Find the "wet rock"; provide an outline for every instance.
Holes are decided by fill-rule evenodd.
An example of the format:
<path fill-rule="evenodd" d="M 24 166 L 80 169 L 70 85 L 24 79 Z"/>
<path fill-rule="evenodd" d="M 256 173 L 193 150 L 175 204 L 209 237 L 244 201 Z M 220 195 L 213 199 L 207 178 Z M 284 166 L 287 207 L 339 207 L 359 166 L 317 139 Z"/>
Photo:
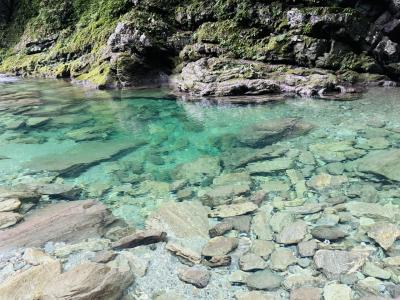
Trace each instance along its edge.
<path fill-rule="evenodd" d="M 277 235 L 276 240 L 278 243 L 285 244 L 296 244 L 303 240 L 305 236 L 307 233 L 307 224 L 303 221 L 297 221 L 283 228 L 283 230 Z"/>
<path fill-rule="evenodd" d="M 139 147 L 130 141 L 126 142 L 111 143 L 101 142 L 91 142 L 81 143 L 74 147 L 66 150 L 66 152 L 60 152 L 52 154 L 48 154 L 44 156 L 36 157 L 31 161 L 24 164 L 24 167 L 36 171 L 46 171 L 59 173 L 60 175 L 67 176 L 74 176 L 79 174 L 91 167 L 102 162 L 111 160 L 116 157 L 126 154 Z"/>
<path fill-rule="evenodd" d="M 375 151 L 370 153 L 363 158 L 357 161 L 357 168 L 360 172 L 384 178 L 391 181 L 400 181 L 400 150 L 396 149 L 391 150 Z"/>
<path fill-rule="evenodd" d="M 175 180 L 188 180 L 192 184 L 197 184 L 202 186 L 206 186 L 211 184 L 214 178 L 218 176 L 221 172 L 220 160 L 218 158 L 205 156 L 198 159 L 194 161 L 181 165 L 177 167 L 173 175 Z"/>
<path fill-rule="evenodd" d="M 203 288 L 207 286 L 210 280 L 211 276 L 211 275 L 207 269 L 203 267 L 195 266 L 197 267 L 182 267 L 178 269 L 178 278 L 184 282 L 191 284 L 197 287 L 198 288 Z"/>
<path fill-rule="evenodd" d="M 8 249 L 27 246 L 41 246 L 49 241 L 58 242 L 56 241 L 76 242 L 88 238 L 102 236 L 109 227 L 115 220 L 105 206 L 93 200 L 86 200 L 82 201 L 64 202 L 55 204 L 51 204 L 25 217 L 25 221 L 10 229 L 0 232 L 0 251 Z"/>
<path fill-rule="evenodd" d="M 298 288 L 291 291 L 290 296 L 290 300 L 306 300 L 304 299 L 311 300 L 321 300 L 322 296 L 322 292 L 321 289 L 312 287 L 301 287 L 303 288 Z"/>
<path fill-rule="evenodd" d="M 175 242 L 168 242 L 166 246 L 166 249 L 170 251 L 175 255 L 194 264 L 199 264 L 201 261 L 201 254 L 189 248 L 187 248 Z"/>
<path fill-rule="evenodd" d="M 315 240 L 311 240 L 309 241 L 300 242 L 298 245 L 298 249 L 300 256 L 305 257 L 313 257 L 318 247 L 318 245 L 316 241 Z"/>
<path fill-rule="evenodd" d="M 9 199 L 1 199 L 0 197 L 0 213 L 3 212 L 11 212 L 17 210 L 18 210 L 21 205 L 21 201 L 18 199 L 13 198 Z"/>
<path fill-rule="evenodd" d="M 329 284 L 324 287 L 324 292 L 323 290 L 325 300 L 337 300 L 335 299 L 351 300 L 352 298 L 352 293 L 351 288 L 346 285 L 340 284 Z"/>
<path fill-rule="evenodd" d="M 233 229 L 233 225 L 230 223 L 224 222 L 220 222 L 222 223 L 219 223 L 209 230 L 209 234 L 211 238 L 218 236 L 224 235 L 227 232 Z"/>
<path fill-rule="evenodd" d="M 168 237 L 169 241 L 174 241 L 179 243 L 186 248 L 190 248 L 199 254 L 209 238 L 208 231 L 209 233 L 208 209 L 199 202 L 197 201 L 185 201 L 180 203 L 174 202 L 169 202 L 162 205 L 159 210 L 151 214 L 146 221 L 146 228 L 166 232 Z"/>
<path fill-rule="evenodd" d="M 282 231 L 285 227 L 290 225 L 290 224 L 295 222 L 295 217 L 293 213 L 286 211 L 276 211 L 271 217 L 269 221 L 269 223 L 274 232 L 278 233 Z"/>
<path fill-rule="evenodd" d="M 314 256 L 314 261 L 318 269 L 322 269 L 325 275 L 332 278 L 337 278 L 341 274 L 346 274 L 354 273 L 364 265 L 366 259 L 366 255 L 367 254 L 353 251 L 325 250 L 318 250 Z"/>
<path fill-rule="evenodd" d="M 209 257 L 218 256 L 223 256 L 229 253 L 238 247 L 238 241 L 236 238 L 224 237 L 220 236 L 210 239 L 204 247 L 202 251 L 202 255 L 205 256 Z"/>
<path fill-rule="evenodd" d="M 326 240 L 334 241 L 343 238 L 347 236 L 347 234 L 338 228 L 337 227 L 327 226 L 323 225 L 325 226 L 318 226 L 314 227 L 311 231 L 311 235 L 315 238 L 323 241 Z"/>
<path fill-rule="evenodd" d="M 393 244 L 400 236 L 400 229 L 396 225 L 386 222 L 381 222 L 373 224 L 369 229 L 367 233 L 369 237 L 376 241 L 382 248 L 386 250 L 390 248 Z"/>
<path fill-rule="evenodd" d="M 367 276 L 374 277 L 380 279 L 386 280 L 390 279 L 391 275 L 391 272 L 388 271 L 381 268 L 377 265 L 371 262 L 366 262 L 364 266 L 363 267 L 362 272 Z"/>
<path fill-rule="evenodd" d="M 380 295 L 380 292 L 384 290 L 384 286 L 382 281 L 373 277 L 366 277 L 366 278 L 359 280 L 356 285 L 356 289 L 363 291 L 361 292 L 365 294 L 365 293 L 375 295 Z"/>
<path fill-rule="evenodd" d="M 12 226 L 16 224 L 22 220 L 23 218 L 23 216 L 21 214 L 12 212 L 0 212 L 0 229 L 4 229 Z"/>
<path fill-rule="evenodd" d="M 286 289 L 291 290 L 303 287 L 312 286 L 322 286 L 324 283 L 324 279 L 320 278 L 322 277 L 313 276 L 311 272 L 306 270 L 305 270 L 298 273 L 286 275 L 284 279 L 283 285 Z"/>
<path fill-rule="evenodd" d="M 250 230 L 251 223 L 252 219 L 252 216 L 250 215 L 241 215 L 243 216 L 239 216 L 224 218 L 224 222 L 228 223 L 233 226 L 232 227 L 233 229 L 238 231 L 240 232 L 244 232 L 248 233 Z"/>
<path fill-rule="evenodd" d="M 317 213 L 323 210 L 324 209 L 324 205 L 317 203 L 311 203 L 302 205 L 297 205 L 294 207 L 290 207 L 288 210 L 290 213 L 298 215 L 308 215 Z"/>
<path fill-rule="evenodd" d="M 257 212 L 253 218 L 251 226 L 251 230 L 258 239 L 267 240 L 273 240 L 273 233 L 272 229 L 269 224 L 269 221 L 271 217 L 271 208 L 269 207 L 261 207 L 258 212 Z"/>
<path fill-rule="evenodd" d="M 307 183 L 307 185 L 312 188 L 318 191 L 329 189 L 336 188 L 342 185 L 348 181 L 347 177 L 343 176 L 333 176 L 329 174 L 323 173 L 324 174 L 314 175 Z"/>
<path fill-rule="evenodd" d="M 66 272 L 53 277 L 43 290 L 43 299 L 66 299 L 70 298 L 83 299 L 119 299 L 127 287 L 134 281 L 134 277 L 129 269 L 123 269 L 111 268 L 103 264 L 89 262 L 78 265 Z"/>
<path fill-rule="evenodd" d="M 396 267 L 400 266 L 400 256 L 395 256 L 393 257 L 388 257 L 383 259 L 383 262 L 385 266 L 392 267 Z"/>
<path fill-rule="evenodd" d="M 332 142 L 321 144 L 314 144 L 309 147 L 311 152 L 315 155 L 319 157 L 323 160 L 327 162 L 338 162 L 355 159 L 360 157 L 365 154 L 365 150 L 355 149 L 354 146 L 354 141 L 342 141 L 338 142 Z"/>
<path fill-rule="evenodd" d="M 233 284 L 245 284 L 247 277 L 252 273 L 245 272 L 240 270 L 236 270 L 232 272 L 229 277 L 229 281 Z"/>
<path fill-rule="evenodd" d="M 261 257 L 256 255 L 257 254 L 249 253 L 242 256 L 239 261 L 239 266 L 242 271 L 253 271 L 262 270 L 266 268 L 267 267 L 267 263 Z"/>
<path fill-rule="evenodd" d="M 124 270 L 130 270 L 130 273 L 133 273 L 136 278 L 143 277 L 145 276 L 148 270 L 149 264 L 149 260 L 138 256 L 131 252 L 127 251 L 121 251 L 115 259 L 107 263 L 107 266 L 117 269 Z"/>
<path fill-rule="evenodd" d="M 291 118 L 286 118 L 282 119 L 270 120 L 263 123 L 259 123 L 243 130 L 243 131 L 239 136 L 239 142 L 247 146 L 254 148 L 261 148 L 267 145 L 272 144 L 282 139 L 297 136 L 308 133 L 313 127 L 311 124 L 306 123 L 299 119 Z"/>
<path fill-rule="evenodd" d="M 372 138 L 359 142 L 355 147 L 366 150 L 382 150 L 390 147 L 390 143 L 386 138 L 382 137 L 375 137 L 377 138 Z"/>
<path fill-rule="evenodd" d="M 227 266 L 231 265 L 232 260 L 231 256 L 230 256 L 224 255 L 226 256 L 215 256 L 208 259 L 203 260 L 202 263 L 207 266 L 213 268 Z"/>
<path fill-rule="evenodd" d="M 291 265 L 296 264 L 297 260 L 293 253 L 290 249 L 282 248 L 277 248 L 271 255 L 270 260 L 271 268 L 274 270 L 280 271 L 284 271 Z"/>
<path fill-rule="evenodd" d="M 256 211 L 258 208 L 258 206 L 252 202 L 245 202 L 243 203 L 234 204 L 228 205 L 222 205 L 217 207 L 210 212 L 209 215 L 211 217 L 225 218 L 230 217 L 243 215 Z"/>
<path fill-rule="evenodd" d="M 270 241 L 258 240 L 253 240 L 253 243 L 251 247 L 251 252 L 257 255 L 258 256 L 260 256 L 265 259 L 268 259 L 271 254 L 274 250 L 275 249 L 275 245 L 274 243 Z"/>
<path fill-rule="evenodd" d="M 47 195 L 61 198 L 74 200 L 78 199 L 81 192 L 80 188 L 72 185 L 64 184 L 59 184 L 54 183 L 50 184 L 46 184 L 36 185 L 34 187 L 37 191 L 39 193 L 43 195 Z"/>
<path fill-rule="evenodd" d="M 260 176 L 273 174 L 273 173 L 286 171 L 287 169 L 291 169 L 293 165 L 293 160 L 292 160 L 288 158 L 279 158 L 268 161 L 254 163 L 252 163 L 247 166 L 247 171 L 252 175 L 260 175 Z"/>
<path fill-rule="evenodd" d="M 261 270 L 263 271 L 258 271 L 248 276 L 246 280 L 246 284 L 249 288 L 259 290 L 273 290 L 278 289 L 281 285 L 283 278 L 277 274 L 269 270 Z"/>
<path fill-rule="evenodd" d="M 136 232 L 133 234 L 125 237 L 117 241 L 112 244 L 112 248 L 118 250 L 128 248 L 132 248 L 143 245 L 147 245 L 166 241 L 167 235 L 165 232 L 156 230 L 142 230 Z"/>
<path fill-rule="evenodd" d="M 389 204 L 383 205 L 376 203 L 368 203 L 352 201 L 345 204 L 346 209 L 353 215 L 359 217 L 370 217 L 375 219 L 386 220 L 390 221 L 397 217 L 396 216 L 400 215 L 400 210 L 397 206 Z"/>
<path fill-rule="evenodd" d="M 32 118 L 28 118 L 28 120 L 26 122 L 26 126 L 33 128 L 41 127 L 42 126 L 49 122 L 51 119 L 47 117 L 30 117 Z"/>

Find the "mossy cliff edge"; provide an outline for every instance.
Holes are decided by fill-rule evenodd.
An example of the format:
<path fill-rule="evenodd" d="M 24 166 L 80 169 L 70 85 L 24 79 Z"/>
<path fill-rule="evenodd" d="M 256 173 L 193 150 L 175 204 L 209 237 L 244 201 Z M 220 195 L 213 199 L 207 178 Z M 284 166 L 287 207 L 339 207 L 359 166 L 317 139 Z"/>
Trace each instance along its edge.
<path fill-rule="evenodd" d="M 57 78 L 67 78 L 88 83 L 100 88 L 108 88 L 157 84 L 167 81 L 171 74 L 181 72 L 188 64 L 212 57 L 221 59 L 219 63 L 224 63 L 241 60 L 283 66 L 279 72 L 299 73 L 298 69 L 293 70 L 293 66 L 301 67 L 301 72 L 312 70 L 329 70 L 329 74 L 340 76 L 340 82 L 375 81 L 385 82 L 398 80 L 400 76 L 400 4 L 396 1 L 362 1 L 342 0 L 330 1 L 308 0 L 267 1 L 243 0 L 219 0 L 215 1 L 183 0 L 31 0 L 3 1 L 0 8 L 0 73 Z M 254 70 L 243 75 L 245 79 L 258 78 Z M 242 71 L 248 69 L 247 62 Z"/>

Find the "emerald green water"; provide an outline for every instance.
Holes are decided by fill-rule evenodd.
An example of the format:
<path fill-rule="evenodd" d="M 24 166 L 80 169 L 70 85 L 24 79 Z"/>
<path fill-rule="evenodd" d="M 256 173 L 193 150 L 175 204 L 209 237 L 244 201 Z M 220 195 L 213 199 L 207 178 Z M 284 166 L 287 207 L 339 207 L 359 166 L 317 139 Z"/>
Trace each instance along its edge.
<path fill-rule="evenodd" d="M 179 166 L 205 156 L 221 159 L 221 173 L 233 172 L 227 166 L 232 153 L 239 151 L 252 153 L 255 149 L 238 145 L 236 138 L 253 125 L 281 118 L 300 118 L 316 127 L 310 132 L 293 138 L 284 138 L 277 142 L 295 155 L 309 150 L 310 145 L 338 141 L 351 141 L 357 144 L 379 137 L 387 141 L 384 148 L 400 148 L 400 94 L 398 89 L 372 89 L 359 100 L 351 102 L 338 102 L 313 99 L 291 99 L 270 105 L 252 106 L 212 105 L 206 101 L 198 103 L 188 103 L 168 96 L 168 91 L 157 90 L 110 92 L 90 90 L 61 81 L 19 80 L 14 82 L 0 83 L 0 183 L 6 185 L 28 184 L 32 182 L 64 182 L 76 184 L 83 188 L 82 198 L 99 198 L 111 208 L 115 214 L 137 225 L 142 224 L 145 217 L 163 201 L 179 201 L 170 184 L 177 180 L 176 173 Z M 91 154 L 120 143 L 135 148 L 93 163 L 75 174 L 62 175 L 49 171 L 46 160 L 60 160 L 64 158 L 71 160 L 83 150 L 89 159 Z M 318 159 L 313 167 L 296 162 L 293 168 L 302 172 L 307 179 L 324 171 L 328 162 Z M 379 192 L 383 189 L 398 189 L 398 184 L 373 181 L 343 170 L 339 172 L 359 183 L 372 184 Z M 283 171 L 267 176 L 252 176 L 254 192 L 266 181 L 280 180 L 288 183 L 288 177 Z M 194 199 L 207 184 L 190 185 L 194 193 L 188 197 Z M 42 162 L 42 166 L 33 169 L 29 167 L 36 161 Z M 285 196 L 294 198 L 291 187 Z M 310 201 L 317 196 L 308 194 Z M 366 149 L 365 154 L 376 149 Z M 191 180 L 189 171 L 186 180 Z"/>

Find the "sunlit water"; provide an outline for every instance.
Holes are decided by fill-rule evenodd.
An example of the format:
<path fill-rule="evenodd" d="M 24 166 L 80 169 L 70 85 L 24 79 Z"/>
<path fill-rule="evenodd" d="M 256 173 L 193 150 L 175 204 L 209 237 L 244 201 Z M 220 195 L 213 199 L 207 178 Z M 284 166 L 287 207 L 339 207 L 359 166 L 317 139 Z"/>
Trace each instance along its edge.
<path fill-rule="evenodd" d="M 115 214 L 138 226 L 142 225 L 146 216 L 164 201 L 177 201 L 177 196 L 169 187 L 176 179 L 174 174 L 179 166 L 205 156 L 217 157 L 224 161 L 239 146 L 232 140 L 245 129 L 256 124 L 282 118 L 300 118 L 314 125 L 315 129 L 304 135 L 278 142 L 291 150 L 308 150 L 310 145 L 335 141 L 349 140 L 359 142 L 377 137 L 385 137 L 388 143 L 387 148 L 400 148 L 400 92 L 396 89 L 372 89 L 359 100 L 351 102 L 325 101 L 314 99 L 293 99 L 268 105 L 253 106 L 212 105 L 204 101 L 200 103 L 189 103 L 168 97 L 168 91 L 156 90 L 112 92 L 90 90 L 59 81 L 8 80 L 0 84 L 0 180 L 2 184 L 12 185 L 47 180 L 71 182 L 83 188 L 82 198 L 88 197 L 99 198 L 111 208 Z M 110 145 L 119 145 L 132 145 L 132 149 L 93 163 L 78 172 L 57 177 L 55 173 L 47 172 L 46 159 L 71 160 L 81 151 L 85 151 L 86 158 Z M 312 168 L 297 164 L 297 168 L 308 178 L 320 172 L 325 163 L 317 160 L 317 165 Z M 269 175 L 268 180 L 276 179 L 287 181 L 285 173 Z M 28 168 L 36 161 L 43 162 L 42 170 L 36 166 L 35 171 Z M 258 189 L 260 178 L 254 175 L 254 190 Z M 196 198 L 196 191 L 202 187 L 195 186 L 192 198 Z M 374 182 L 375 187 L 382 188 L 381 184 Z M 367 179 L 352 178 L 360 182 Z M 228 172 L 221 163 L 223 172 Z M 389 188 L 397 188 L 393 183 Z"/>

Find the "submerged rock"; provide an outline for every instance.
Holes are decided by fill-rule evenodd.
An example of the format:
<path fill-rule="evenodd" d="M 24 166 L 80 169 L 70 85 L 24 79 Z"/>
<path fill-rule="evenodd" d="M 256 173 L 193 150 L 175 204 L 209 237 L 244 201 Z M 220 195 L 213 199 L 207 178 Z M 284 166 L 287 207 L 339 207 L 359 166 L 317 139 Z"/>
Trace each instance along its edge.
<path fill-rule="evenodd" d="M 193 285 L 197 287 L 198 288 L 205 288 L 208 284 L 211 277 L 211 275 L 209 271 L 204 267 L 197 266 L 195 267 L 182 267 L 178 269 L 178 275 L 179 279 L 185 282 Z"/>
<path fill-rule="evenodd" d="M 375 151 L 370 153 L 366 156 L 360 160 L 356 161 L 357 169 L 359 171 L 366 174 L 370 174 L 379 178 L 383 178 L 387 180 L 393 181 L 400 182 L 400 150 L 396 149 L 391 150 Z"/>
<path fill-rule="evenodd" d="M 374 224 L 369 228 L 368 233 L 367 233 L 369 237 L 376 241 L 383 249 L 388 250 L 393 244 L 400 236 L 400 229 L 396 225 L 386 222 L 380 222 Z"/>
<path fill-rule="evenodd" d="M 259 290 L 273 290 L 278 289 L 281 285 L 283 278 L 279 275 L 269 270 L 261 270 L 263 271 L 258 271 L 250 275 L 246 278 L 246 284 L 249 288 Z"/>
<path fill-rule="evenodd" d="M 223 256 L 231 252 L 232 251 L 237 248 L 238 244 L 238 240 L 235 238 L 219 236 L 220 237 L 216 237 L 209 240 L 202 250 L 202 255 L 205 256 L 210 257 Z"/>
<path fill-rule="evenodd" d="M 23 216 L 21 214 L 12 212 L 0 212 L 0 229 L 4 229 L 12 226 L 16 224 L 23 219 Z M 0 234 L 1 236 L 1 232 Z"/>
<path fill-rule="evenodd" d="M 95 165 L 105 161 L 111 160 L 115 157 L 129 153 L 138 147 L 135 143 L 129 142 L 110 143 L 96 142 L 89 142 L 85 143 L 82 143 L 64 153 L 59 153 L 49 154 L 45 156 L 36 157 L 31 161 L 24 164 L 24 167 L 37 171 L 41 171 L 43 170 L 58 173 L 63 176 L 75 176 Z"/>
<path fill-rule="evenodd" d="M 194 161 L 181 165 L 176 168 L 173 176 L 175 180 L 186 180 L 192 184 L 196 184 L 204 186 L 210 185 L 215 177 L 217 177 L 221 172 L 220 160 L 215 157 L 204 156 L 206 157 L 201 157 Z"/>

